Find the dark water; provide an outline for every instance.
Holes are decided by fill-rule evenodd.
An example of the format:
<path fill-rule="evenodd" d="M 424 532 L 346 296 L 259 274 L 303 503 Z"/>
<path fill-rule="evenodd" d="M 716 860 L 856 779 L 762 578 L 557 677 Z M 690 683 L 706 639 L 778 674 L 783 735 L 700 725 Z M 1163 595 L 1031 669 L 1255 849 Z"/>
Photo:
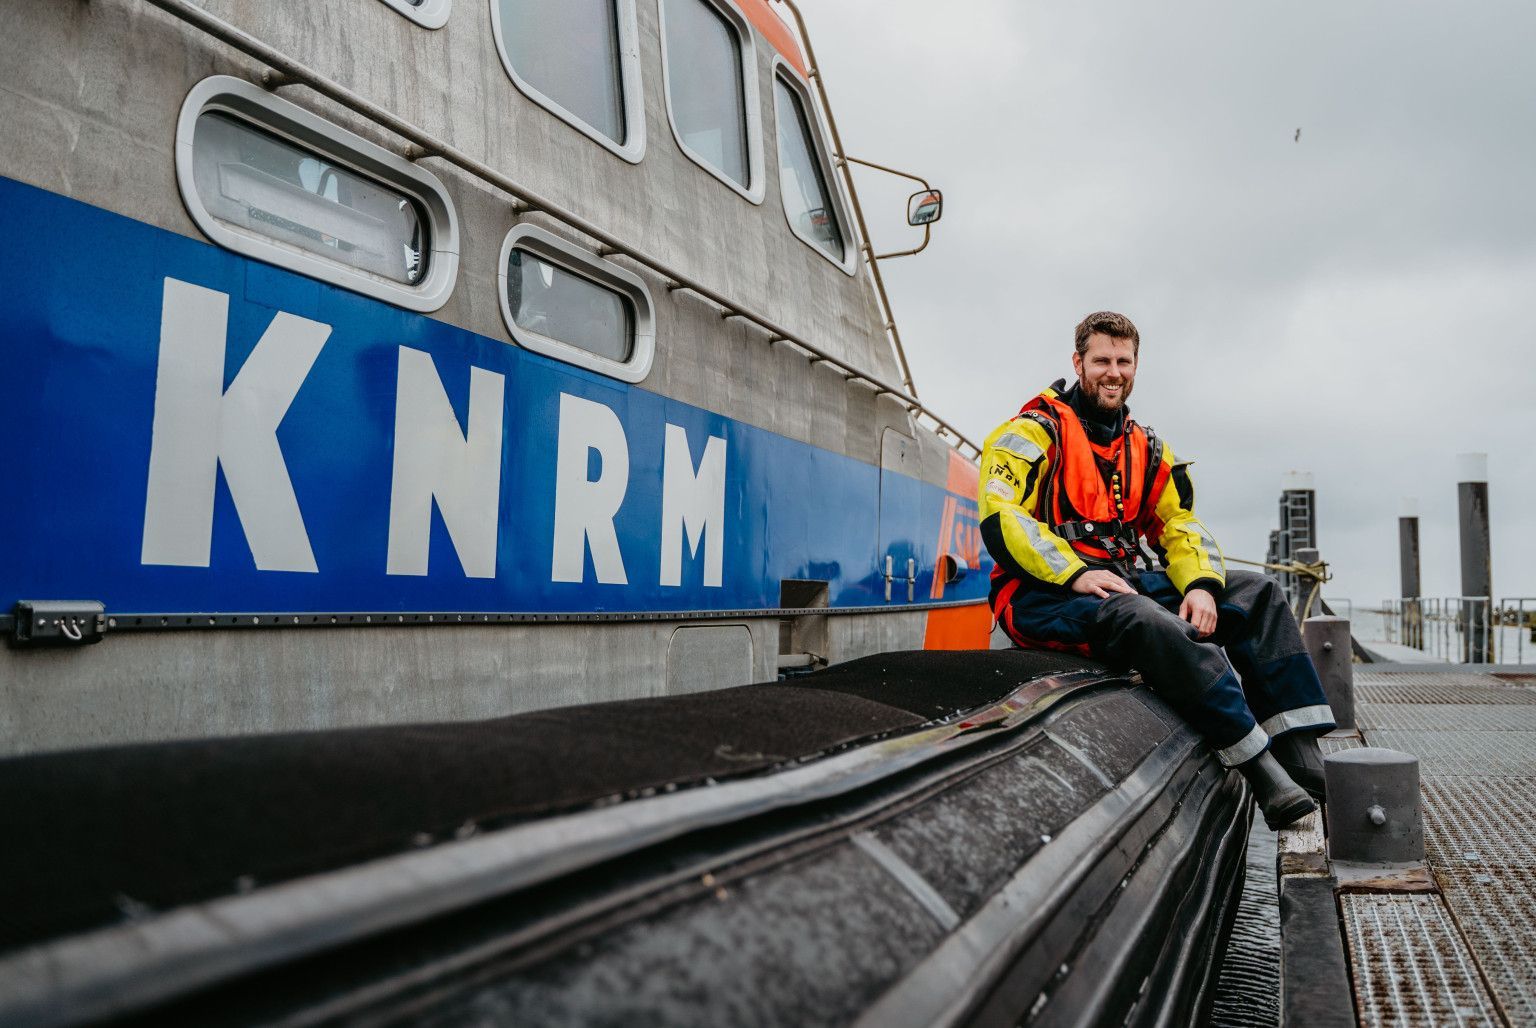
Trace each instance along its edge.
<path fill-rule="evenodd" d="M 1261 817 L 1255 817 L 1255 825 L 1249 836 L 1246 860 L 1246 880 L 1229 946 L 1220 971 L 1211 1016 L 1207 1024 L 1216 1028 L 1266 1028 L 1279 1025 L 1279 966 L 1280 947 L 1276 873 L 1276 834 L 1265 827 Z"/>

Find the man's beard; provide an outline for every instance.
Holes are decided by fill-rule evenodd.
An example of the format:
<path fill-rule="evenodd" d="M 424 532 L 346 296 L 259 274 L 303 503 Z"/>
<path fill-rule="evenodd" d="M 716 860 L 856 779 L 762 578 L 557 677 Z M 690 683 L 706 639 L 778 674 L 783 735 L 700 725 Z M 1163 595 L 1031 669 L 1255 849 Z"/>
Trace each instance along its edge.
<path fill-rule="evenodd" d="M 1090 389 L 1086 381 L 1080 382 L 1082 394 L 1096 410 L 1106 415 L 1117 415 L 1123 410 L 1132 391 L 1133 383 L 1129 382 L 1123 383 L 1120 392 L 1107 403 L 1100 390 L 1101 386 Z"/>

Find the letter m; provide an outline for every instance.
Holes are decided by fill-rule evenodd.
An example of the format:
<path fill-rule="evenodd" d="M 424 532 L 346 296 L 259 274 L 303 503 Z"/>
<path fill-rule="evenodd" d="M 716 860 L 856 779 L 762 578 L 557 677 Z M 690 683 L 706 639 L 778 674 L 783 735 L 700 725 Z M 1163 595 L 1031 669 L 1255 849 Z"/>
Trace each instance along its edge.
<path fill-rule="evenodd" d="M 710 435 L 695 473 L 686 430 L 679 426 L 667 423 L 665 430 L 661 535 L 660 585 L 681 586 L 682 553 L 686 531 L 690 553 L 696 557 L 702 539 L 704 546 L 703 586 L 718 587 L 723 584 L 723 541 L 727 440 Z"/>

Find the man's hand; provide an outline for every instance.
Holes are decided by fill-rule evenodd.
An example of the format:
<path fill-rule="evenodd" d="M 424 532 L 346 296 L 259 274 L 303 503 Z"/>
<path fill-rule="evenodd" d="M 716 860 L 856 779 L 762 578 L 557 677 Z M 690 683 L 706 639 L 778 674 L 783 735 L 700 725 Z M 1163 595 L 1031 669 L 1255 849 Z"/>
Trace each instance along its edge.
<path fill-rule="evenodd" d="M 1215 600 L 1211 593 L 1204 589 L 1191 589 L 1184 596 L 1179 611 L 1179 616 L 1195 627 L 1199 638 L 1207 638 L 1214 632 L 1217 624 L 1217 613 Z"/>
<path fill-rule="evenodd" d="M 1104 570 L 1089 570 L 1075 579 L 1070 587 L 1077 593 L 1105 598 L 1114 593 L 1124 593 L 1133 594 L 1137 592 L 1124 579 L 1112 572 Z M 1213 609 L 1213 625 L 1214 623 L 1214 606 Z"/>

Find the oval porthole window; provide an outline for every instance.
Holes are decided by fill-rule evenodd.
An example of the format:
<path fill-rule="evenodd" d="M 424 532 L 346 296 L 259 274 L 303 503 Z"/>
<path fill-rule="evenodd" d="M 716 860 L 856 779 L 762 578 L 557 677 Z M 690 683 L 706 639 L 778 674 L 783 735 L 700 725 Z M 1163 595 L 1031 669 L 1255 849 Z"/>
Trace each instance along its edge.
<path fill-rule="evenodd" d="M 525 249 L 514 247 L 509 254 L 506 274 L 508 307 L 516 327 L 620 363 L 627 362 L 633 353 L 634 316 L 630 300 L 618 293 L 607 289 Z"/>
<path fill-rule="evenodd" d="M 450 294 L 457 267 L 457 224 L 445 192 L 435 177 L 383 149 L 238 79 L 215 77 L 196 86 L 184 106 L 178 132 L 178 180 L 192 220 L 215 242 L 237 252 L 415 310 L 437 310 Z"/>
<path fill-rule="evenodd" d="M 223 223 L 405 285 L 416 285 L 425 276 L 428 224 L 419 204 L 407 196 L 248 123 L 218 111 L 200 114 L 195 134 L 194 169 L 196 188 L 207 212 Z"/>
<path fill-rule="evenodd" d="M 525 348 L 626 381 L 639 382 L 648 373 L 654 351 L 654 317 L 650 294 L 640 278 L 547 231 L 527 225 L 514 228 L 503 245 L 498 276 L 504 321 L 514 340 Z"/>

